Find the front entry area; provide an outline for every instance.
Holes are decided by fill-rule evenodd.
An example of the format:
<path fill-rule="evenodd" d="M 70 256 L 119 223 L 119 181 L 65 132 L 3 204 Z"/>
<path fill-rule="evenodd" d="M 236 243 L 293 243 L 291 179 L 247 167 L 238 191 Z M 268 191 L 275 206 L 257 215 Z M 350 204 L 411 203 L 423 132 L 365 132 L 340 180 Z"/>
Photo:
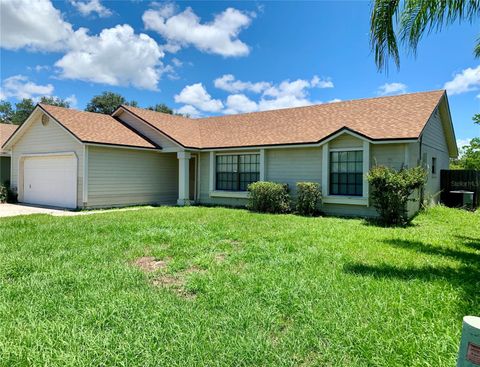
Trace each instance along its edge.
<path fill-rule="evenodd" d="M 42 205 L 67 208 L 77 208 L 77 158 L 73 155 L 47 155 L 45 156 L 33 156 L 24 158 L 23 163 L 23 197 L 22 201 L 29 204 Z"/>

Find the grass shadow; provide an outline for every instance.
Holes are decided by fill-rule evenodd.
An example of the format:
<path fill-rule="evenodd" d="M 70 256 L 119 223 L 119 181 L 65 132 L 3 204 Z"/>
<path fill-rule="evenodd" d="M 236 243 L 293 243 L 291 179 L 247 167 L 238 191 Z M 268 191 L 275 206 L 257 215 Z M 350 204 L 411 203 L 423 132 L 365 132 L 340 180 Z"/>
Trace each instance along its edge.
<path fill-rule="evenodd" d="M 401 248 L 414 251 L 419 252 L 426 254 L 447 257 L 460 261 L 463 263 L 468 264 L 473 263 L 473 265 L 480 265 L 480 254 L 447 248 L 430 245 L 419 241 L 404 240 L 398 239 L 388 239 L 382 241 L 394 247 Z"/>
<path fill-rule="evenodd" d="M 462 316 L 468 314 L 476 314 L 480 308 L 480 254 L 467 251 L 463 251 L 455 249 L 438 247 L 418 241 L 412 241 L 400 239 L 384 240 L 385 244 L 433 256 L 438 256 L 447 257 L 460 262 L 462 264 L 457 267 L 441 266 L 433 266 L 429 265 L 417 267 L 413 266 L 404 267 L 400 265 L 392 264 L 377 264 L 373 265 L 361 263 L 351 263 L 344 265 L 343 272 L 359 276 L 364 276 L 387 279 L 398 279 L 404 281 L 418 280 L 426 282 L 444 281 L 449 283 L 459 290 L 463 293 L 459 306 L 459 312 Z M 463 245 L 477 249 L 478 244 L 477 239 L 462 237 Z"/>
<path fill-rule="evenodd" d="M 467 236 L 456 236 L 456 238 L 462 241 L 465 246 L 472 248 L 476 250 L 480 251 L 480 238 L 471 237 Z"/>

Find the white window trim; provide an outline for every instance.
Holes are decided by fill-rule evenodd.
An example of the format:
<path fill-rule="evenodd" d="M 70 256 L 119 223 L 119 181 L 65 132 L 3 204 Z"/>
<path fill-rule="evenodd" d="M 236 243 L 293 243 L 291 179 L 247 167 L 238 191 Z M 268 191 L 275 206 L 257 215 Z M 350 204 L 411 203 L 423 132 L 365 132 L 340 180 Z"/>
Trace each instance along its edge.
<path fill-rule="evenodd" d="M 370 168 L 370 142 L 366 141 L 363 141 L 363 147 L 347 148 L 329 148 L 329 142 L 325 143 L 322 148 L 322 191 L 324 195 L 322 199 L 323 203 L 330 204 L 343 204 L 354 205 L 369 206 L 369 188 L 368 181 L 366 176 Z M 333 195 L 329 195 L 330 158 L 330 152 L 341 151 L 359 151 L 359 150 L 363 151 L 363 189 L 362 196 L 355 196 Z"/>
<path fill-rule="evenodd" d="M 213 190 L 215 191 L 211 191 L 209 196 L 212 197 L 219 197 L 238 198 L 244 198 L 244 199 L 248 198 L 248 191 L 229 191 L 217 190 Z"/>
<path fill-rule="evenodd" d="M 259 174 L 260 178 L 260 182 L 265 180 L 265 149 L 261 149 L 257 151 L 243 152 L 236 153 L 235 151 L 229 152 L 224 152 L 218 153 L 214 151 L 210 151 L 210 155 L 209 190 L 209 197 L 243 198 L 244 199 L 248 198 L 248 191 L 232 191 L 216 190 L 216 184 L 215 180 L 216 174 L 216 157 L 217 155 L 254 154 L 260 154 L 260 170 Z"/>

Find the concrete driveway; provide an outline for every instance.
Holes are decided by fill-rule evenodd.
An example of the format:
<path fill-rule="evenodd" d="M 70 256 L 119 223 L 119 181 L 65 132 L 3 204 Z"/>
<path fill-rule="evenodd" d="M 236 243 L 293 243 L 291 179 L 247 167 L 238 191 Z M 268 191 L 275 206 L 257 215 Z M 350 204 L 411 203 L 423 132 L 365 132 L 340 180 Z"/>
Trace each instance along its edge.
<path fill-rule="evenodd" d="M 64 210 L 58 209 L 44 208 L 32 206 L 17 204 L 0 204 L 0 217 L 6 217 L 22 215 L 39 214 L 48 214 L 56 216 L 67 216 L 78 215 L 80 212 L 75 212 Z"/>
<path fill-rule="evenodd" d="M 86 215 L 108 213 L 114 211 L 133 211 L 143 209 L 152 209 L 155 207 L 149 206 L 130 207 L 124 208 L 116 208 L 100 210 L 78 211 L 72 211 L 59 209 L 40 207 L 33 206 L 20 204 L 0 204 L 0 217 L 7 217 L 23 215 L 40 214 L 48 214 L 54 216 L 71 216 Z"/>

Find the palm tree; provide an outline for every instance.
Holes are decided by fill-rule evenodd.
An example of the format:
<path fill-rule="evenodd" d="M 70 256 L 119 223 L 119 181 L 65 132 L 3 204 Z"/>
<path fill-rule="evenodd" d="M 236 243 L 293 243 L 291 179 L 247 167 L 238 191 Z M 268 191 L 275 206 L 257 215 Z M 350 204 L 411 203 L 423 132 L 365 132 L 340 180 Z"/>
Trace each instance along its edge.
<path fill-rule="evenodd" d="M 389 59 L 392 58 L 398 69 L 400 62 L 397 39 L 411 50 L 415 56 L 419 41 L 424 34 L 433 31 L 439 31 L 444 27 L 456 22 L 467 21 L 471 23 L 480 15 L 480 0 L 374 0 L 371 18 L 370 29 L 371 48 L 375 56 L 375 61 L 378 69 L 388 70 Z M 476 41 L 474 52 L 475 57 L 480 57 L 480 36 Z"/>

